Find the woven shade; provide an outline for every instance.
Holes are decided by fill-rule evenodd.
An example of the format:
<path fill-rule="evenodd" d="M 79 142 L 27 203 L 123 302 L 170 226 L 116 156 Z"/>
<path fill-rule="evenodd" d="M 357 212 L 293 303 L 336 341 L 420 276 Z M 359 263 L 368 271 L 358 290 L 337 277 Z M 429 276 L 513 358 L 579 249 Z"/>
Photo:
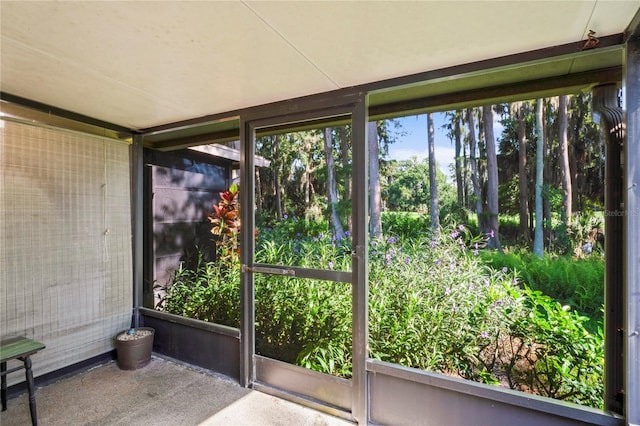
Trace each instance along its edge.
<path fill-rule="evenodd" d="M 46 343 L 47 348 L 33 357 L 34 372 L 36 376 L 106 353 L 113 349 L 112 339 L 117 332 L 129 327 L 132 309 L 132 269 L 129 167 L 129 147 L 125 143 L 78 133 L 17 122 L 0 120 L 0 277 L 0 333 L 3 338 L 21 335 Z M 24 380 L 22 374 L 9 375 L 9 384 Z"/>

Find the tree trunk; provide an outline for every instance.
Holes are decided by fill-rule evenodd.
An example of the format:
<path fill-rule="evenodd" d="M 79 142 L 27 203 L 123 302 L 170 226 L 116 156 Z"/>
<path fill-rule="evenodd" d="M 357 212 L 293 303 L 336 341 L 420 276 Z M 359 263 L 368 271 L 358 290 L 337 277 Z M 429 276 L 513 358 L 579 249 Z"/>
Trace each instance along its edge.
<path fill-rule="evenodd" d="M 432 116 L 429 112 L 427 115 L 428 133 L 428 147 L 429 169 L 430 203 L 430 220 L 431 228 L 434 233 L 438 233 L 440 229 L 439 216 L 439 205 L 437 183 L 437 174 L 434 141 L 434 128 Z"/>
<path fill-rule="evenodd" d="M 280 139 L 279 135 L 275 135 L 273 141 L 274 153 L 273 157 L 275 161 L 274 162 L 274 181 L 275 199 L 277 219 L 278 221 L 282 220 L 283 215 L 282 208 L 280 173 L 281 165 L 280 167 L 279 148 Z"/>
<path fill-rule="evenodd" d="M 347 138 L 347 129 L 345 125 L 340 128 L 340 137 L 341 155 L 342 165 L 344 172 L 344 191 L 343 200 L 351 200 L 351 166 L 349 154 L 349 144 Z M 350 231 L 352 223 L 352 219 L 351 215 L 347 215 L 347 227 Z"/>
<path fill-rule="evenodd" d="M 472 108 L 467 108 L 467 118 L 469 126 L 469 152 L 471 171 L 471 175 L 473 190 L 473 202 L 475 206 L 475 212 L 477 216 L 478 225 L 481 232 L 485 232 L 481 218 L 483 213 L 482 202 L 482 198 L 480 189 L 478 168 L 476 152 L 477 142 L 475 128 L 474 112 Z"/>
<path fill-rule="evenodd" d="M 487 166 L 486 154 L 485 132 L 483 118 L 483 109 L 481 108 L 477 109 L 478 124 L 478 144 L 477 148 L 478 158 L 477 162 L 478 172 L 478 183 L 480 191 L 480 197 L 479 199 L 482 206 L 478 219 L 479 228 L 482 233 L 486 234 L 490 233 L 490 228 L 488 220 L 487 191 L 486 164 Z"/>
<path fill-rule="evenodd" d="M 344 232 L 337 210 L 337 203 L 338 201 L 335 175 L 333 151 L 332 132 L 332 128 L 324 128 L 324 142 L 326 162 L 327 172 L 327 197 L 330 209 L 330 221 L 334 237 L 343 237 Z"/>
<path fill-rule="evenodd" d="M 528 189 L 527 156 L 525 114 L 525 104 L 521 103 L 515 112 L 517 115 L 518 124 L 517 128 L 519 148 L 519 161 L 518 165 L 519 183 L 519 232 L 526 243 L 530 243 L 529 222 Z"/>
<path fill-rule="evenodd" d="M 577 105 L 576 106 L 571 115 L 572 116 L 571 133 L 571 142 L 569 146 L 571 151 L 570 160 L 570 168 L 573 172 L 571 180 L 572 182 L 572 198 L 573 202 L 572 211 L 581 211 L 584 207 L 580 201 L 581 186 L 580 181 L 581 174 L 578 164 L 581 164 L 581 152 L 584 152 L 583 146 L 584 142 L 580 134 L 580 130 L 583 126 L 583 123 L 585 111 Z M 574 101 L 579 102 L 578 98 L 574 98 Z M 601 177 L 600 182 L 605 181 Z"/>
<path fill-rule="evenodd" d="M 547 117 L 551 117 L 552 112 L 551 105 L 552 101 L 548 100 L 549 112 L 546 111 L 546 105 L 543 109 L 543 118 L 542 123 L 544 131 L 543 158 L 544 165 L 543 167 L 542 198 L 544 223 L 551 224 L 551 202 L 550 193 L 548 189 L 549 185 L 553 183 L 551 172 L 552 156 L 550 152 L 552 126 L 549 125 Z M 547 243 L 546 247 L 551 248 L 553 245 L 553 231 L 551 226 L 543 227 L 543 233 L 547 239 Z"/>
<path fill-rule="evenodd" d="M 300 158 L 304 170 L 300 178 L 300 189 L 304 195 L 304 202 L 305 210 L 308 214 L 310 210 L 312 197 L 311 177 L 313 172 L 312 145 L 318 142 L 317 140 L 312 141 L 307 137 L 306 137 L 301 147 L 302 152 L 304 153 Z M 288 181 L 295 181 L 295 175 L 294 168 L 291 168 L 289 178 L 288 176 Z"/>
<path fill-rule="evenodd" d="M 368 123 L 369 128 L 368 133 L 369 165 L 370 199 L 370 235 L 371 239 L 382 238 L 381 212 L 382 208 L 381 201 L 381 193 L 379 167 L 379 146 L 377 130 L 377 123 L 374 121 Z"/>
<path fill-rule="evenodd" d="M 462 144 L 463 152 L 462 156 L 463 160 L 463 174 L 462 178 L 463 184 L 463 202 L 462 206 L 466 207 L 469 205 L 468 182 L 468 162 L 466 149 L 467 145 L 463 140 L 463 146 Z"/>
<path fill-rule="evenodd" d="M 461 111 L 457 110 L 454 117 L 455 123 L 454 122 L 455 150 L 455 171 L 456 181 L 457 195 L 458 205 L 463 206 L 464 202 L 463 181 L 462 176 L 461 139 L 461 127 L 460 123 L 461 117 Z"/>
<path fill-rule="evenodd" d="M 543 212 L 542 192 L 543 180 L 543 161 L 544 139 L 543 116 L 543 100 L 538 98 L 536 109 L 536 123 L 537 133 L 536 168 L 535 203 L 535 227 L 533 251 L 534 256 L 544 257 Z"/>
<path fill-rule="evenodd" d="M 568 101 L 568 96 L 563 94 L 559 99 L 559 127 L 560 149 L 560 162 L 561 178 L 563 194 L 563 201 L 564 211 L 567 223 L 570 224 L 572 216 L 572 190 L 571 173 L 569 160 L 568 139 L 567 99 Z"/>
<path fill-rule="evenodd" d="M 255 177 L 256 199 L 256 212 L 259 216 L 263 209 L 263 203 L 262 186 L 260 174 L 260 167 L 255 167 Z"/>
<path fill-rule="evenodd" d="M 304 190 L 304 194 L 305 210 L 308 211 L 311 206 L 311 192 L 310 171 L 308 167 L 306 167 L 302 177 L 302 183 Z"/>
<path fill-rule="evenodd" d="M 488 220 L 490 237 L 488 243 L 488 247 L 501 250 L 499 238 L 499 221 L 498 212 L 499 208 L 498 187 L 498 171 L 497 158 L 493 128 L 493 112 L 491 104 L 483 106 L 483 117 L 485 133 L 485 137 L 487 164 L 487 190 Z"/>

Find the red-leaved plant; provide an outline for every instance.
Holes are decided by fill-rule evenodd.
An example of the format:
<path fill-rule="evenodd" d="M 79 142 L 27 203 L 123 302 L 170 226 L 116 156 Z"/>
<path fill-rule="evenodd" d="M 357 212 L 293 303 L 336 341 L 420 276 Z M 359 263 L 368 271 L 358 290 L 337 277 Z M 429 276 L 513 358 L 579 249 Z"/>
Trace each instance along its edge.
<path fill-rule="evenodd" d="M 231 262 L 239 259 L 239 247 L 238 242 L 240 227 L 240 222 L 238 204 L 239 187 L 235 184 L 232 184 L 229 189 L 220 193 L 220 200 L 217 205 L 213 205 L 214 211 L 208 218 L 213 225 L 211 231 L 212 234 L 217 237 L 216 242 L 218 260 Z"/>

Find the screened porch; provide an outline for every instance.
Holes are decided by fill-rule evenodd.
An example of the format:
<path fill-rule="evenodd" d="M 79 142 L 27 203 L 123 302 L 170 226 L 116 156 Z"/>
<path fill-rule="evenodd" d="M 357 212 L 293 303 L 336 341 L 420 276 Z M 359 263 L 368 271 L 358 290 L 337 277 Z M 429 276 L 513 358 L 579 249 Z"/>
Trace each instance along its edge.
<path fill-rule="evenodd" d="M 24 336 L 47 345 L 32 358 L 40 418 L 51 416 L 47 394 L 66 380 L 114 366 L 114 335 L 132 327 L 155 328 L 152 364 L 133 372 L 111 371 L 119 379 L 150 376 L 170 388 L 176 368 L 192 368 L 203 374 L 188 389 L 213 395 L 219 379 L 238 395 L 256 395 L 258 414 L 266 405 L 277 411 L 254 421 L 265 424 L 511 424 L 640 425 L 640 205 L 638 199 L 640 175 L 640 2 L 577 1 L 573 2 L 337 2 L 133 2 L 47 3 L 3 1 L 0 5 L 2 24 L 0 182 L 0 304 L 1 338 Z M 370 136 L 379 120 L 587 92 L 606 139 L 604 190 L 605 217 L 604 348 L 604 379 L 601 409 L 372 358 L 372 269 Z M 349 199 L 345 196 L 350 242 L 342 265 L 311 266 L 298 258 L 270 260 L 259 251 L 258 238 L 272 231 L 259 218 L 262 171 L 279 165 L 262 157 L 270 146 L 297 131 L 348 128 Z M 194 259 L 189 249 L 208 244 L 212 204 L 237 183 L 238 243 L 227 255 L 236 257 L 238 299 L 230 302 L 236 322 L 202 321 L 158 309 L 175 271 Z M 280 350 L 263 331 L 271 308 L 258 296 L 265 286 L 330 289 L 336 305 L 348 306 L 343 345 L 350 349 L 344 375 L 319 372 Z M 233 413 L 215 417 L 236 400 L 178 401 L 174 418 L 164 424 L 243 424 Z M 8 376 L 10 410 L 2 413 L 2 423 L 26 403 L 24 376 L 15 372 Z M 148 424 L 142 411 L 134 417 L 103 417 L 100 424 Z M 197 253 L 211 262 L 227 261 L 213 251 Z M 300 160 L 290 160 L 287 171 L 304 173 Z M 206 416 L 189 416 L 205 407 L 212 409 Z M 101 386 L 95 377 L 83 385 Z M 117 396 L 120 383 L 109 391 Z"/>

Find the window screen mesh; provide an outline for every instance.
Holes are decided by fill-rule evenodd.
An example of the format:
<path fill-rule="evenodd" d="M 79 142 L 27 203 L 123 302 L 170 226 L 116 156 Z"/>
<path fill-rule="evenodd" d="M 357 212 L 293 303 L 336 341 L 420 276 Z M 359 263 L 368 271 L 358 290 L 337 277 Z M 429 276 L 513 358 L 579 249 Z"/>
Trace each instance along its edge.
<path fill-rule="evenodd" d="M 129 147 L 124 143 L 56 129 L 0 120 L 0 334 L 3 338 L 22 335 L 44 342 L 48 347 L 33 358 L 35 376 L 46 373 L 113 350 L 112 339 L 117 332 L 128 327 L 131 319 L 132 292 L 131 229 L 129 171 Z M 23 380 L 18 373 L 9 376 L 9 384 Z"/>

